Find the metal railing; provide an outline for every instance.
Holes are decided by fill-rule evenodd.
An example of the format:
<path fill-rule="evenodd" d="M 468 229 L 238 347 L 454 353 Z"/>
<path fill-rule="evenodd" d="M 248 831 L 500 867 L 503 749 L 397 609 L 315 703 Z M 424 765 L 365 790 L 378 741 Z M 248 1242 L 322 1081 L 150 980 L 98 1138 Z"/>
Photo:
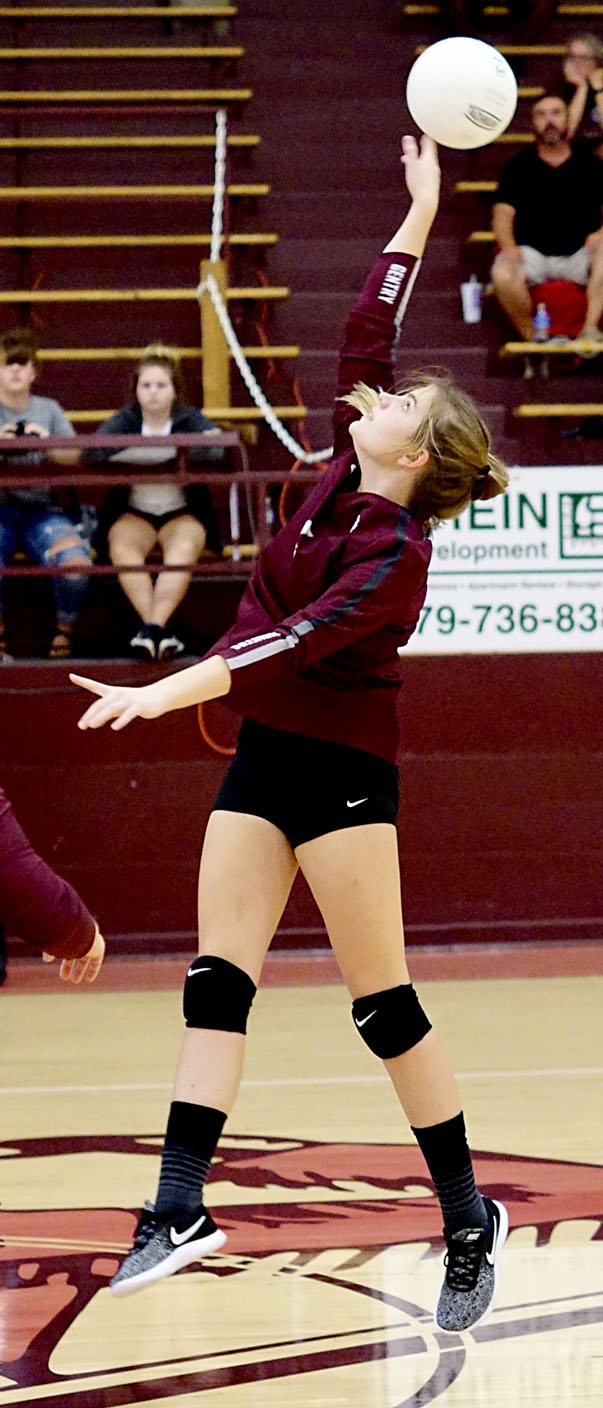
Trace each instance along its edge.
<path fill-rule="evenodd" d="M 242 563 L 240 532 L 240 494 L 245 494 L 253 544 L 260 550 L 272 536 L 269 519 L 270 490 L 289 481 L 309 487 L 317 482 L 324 471 L 314 469 L 290 471 L 281 469 L 252 470 L 248 466 L 245 446 L 236 432 L 208 431 L 167 436 L 82 434 L 74 436 L 50 436 L 41 441 L 38 436 L 0 437 L 0 491 L 46 486 L 52 490 L 73 490 L 80 501 L 84 490 L 104 491 L 116 486 L 155 485 L 161 480 L 184 488 L 200 483 L 209 489 L 228 486 L 229 493 L 230 539 L 232 561 Z M 112 451 L 114 455 L 121 450 L 166 448 L 166 441 L 176 452 L 174 460 L 151 465 L 121 465 L 114 460 L 107 460 L 97 467 L 86 463 L 85 451 Z M 0 577 L 51 577 L 74 572 L 74 567 L 16 561 L 0 569 Z M 217 447 L 234 452 L 240 463 L 240 468 L 209 468 L 189 463 L 191 452 Z M 92 576 L 113 576 L 122 571 L 149 571 L 149 564 L 118 565 L 93 562 L 89 566 L 78 565 L 77 571 Z M 78 461 L 68 465 L 58 464 L 49 457 L 54 451 L 77 453 Z M 152 561 L 153 572 L 182 570 L 182 566 Z M 197 577 L 207 573 L 209 564 L 202 559 L 191 570 Z M 19 462 L 20 456 L 33 453 L 43 456 L 38 463 Z"/>

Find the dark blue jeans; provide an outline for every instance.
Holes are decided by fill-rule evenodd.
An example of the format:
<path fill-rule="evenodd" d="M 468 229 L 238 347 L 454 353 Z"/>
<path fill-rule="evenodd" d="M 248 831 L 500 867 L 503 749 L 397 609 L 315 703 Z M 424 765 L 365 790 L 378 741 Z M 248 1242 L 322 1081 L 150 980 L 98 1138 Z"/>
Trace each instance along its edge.
<path fill-rule="evenodd" d="M 0 566 L 8 566 L 17 548 L 21 548 L 33 562 L 45 565 L 65 566 L 71 561 L 92 560 L 90 546 L 71 519 L 65 513 L 53 508 L 29 509 L 16 505 L 0 505 Z M 67 626 L 73 625 L 80 611 L 88 586 L 88 575 L 74 568 L 73 573 L 52 578 L 57 622 Z M 78 543 L 54 552 L 58 541 L 76 536 Z M 2 619 L 1 580 L 0 580 L 0 619 Z"/>

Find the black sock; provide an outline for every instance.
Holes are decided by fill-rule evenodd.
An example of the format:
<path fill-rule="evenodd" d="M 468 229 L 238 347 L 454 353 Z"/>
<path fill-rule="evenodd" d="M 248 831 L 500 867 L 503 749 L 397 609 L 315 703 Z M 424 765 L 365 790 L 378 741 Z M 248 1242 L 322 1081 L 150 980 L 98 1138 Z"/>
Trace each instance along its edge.
<path fill-rule="evenodd" d="M 470 1227 L 487 1227 L 489 1221 L 485 1204 L 475 1184 L 471 1158 L 467 1140 L 464 1118 L 462 1112 L 456 1117 L 429 1127 L 412 1129 L 425 1159 L 442 1209 L 445 1230 L 448 1234 Z"/>
<path fill-rule="evenodd" d="M 171 1104 L 162 1159 L 155 1211 L 161 1214 L 177 1210 L 190 1211 L 199 1205 L 212 1158 L 227 1116 L 219 1110 L 186 1102 L 176 1101 Z"/>

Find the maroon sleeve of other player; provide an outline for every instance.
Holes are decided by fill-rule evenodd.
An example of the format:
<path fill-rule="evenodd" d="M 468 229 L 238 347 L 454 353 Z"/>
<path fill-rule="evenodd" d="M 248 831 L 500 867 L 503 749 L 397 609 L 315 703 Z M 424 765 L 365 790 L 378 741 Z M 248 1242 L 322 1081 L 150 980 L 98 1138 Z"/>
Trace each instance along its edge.
<path fill-rule="evenodd" d="M 349 424 L 360 415 L 354 408 L 342 402 L 340 398 L 349 393 L 357 382 L 361 381 L 372 387 L 391 390 L 393 375 L 393 358 L 400 327 L 420 264 L 415 256 L 398 253 L 385 253 L 380 256 L 367 279 L 359 298 L 347 320 L 340 357 L 334 414 L 334 459 L 349 447 Z"/>
<path fill-rule="evenodd" d="M 83 956 L 91 947 L 95 932 L 95 922 L 73 887 L 54 872 L 33 849 L 14 815 L 11 804 L 0 789 L 0 919 L 7 929 L 36 950 L 49 953 L 59 958 L 75 958 Z"/>

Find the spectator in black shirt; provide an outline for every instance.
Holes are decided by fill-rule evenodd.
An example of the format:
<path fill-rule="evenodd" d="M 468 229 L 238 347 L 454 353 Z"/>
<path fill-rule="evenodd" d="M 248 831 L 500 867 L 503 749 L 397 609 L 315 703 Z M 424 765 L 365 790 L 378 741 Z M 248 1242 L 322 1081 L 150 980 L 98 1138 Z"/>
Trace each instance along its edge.
<path fill-rule="evenodd" d="M 524 340 L 532 337 L 532 307 L 529 289 L 551 279 L 565 279 L 585 287 L 587 300 L 583 337 L 603 344 L 603 335 L 598 326 L 603 309 L 603 243 L 601 226 L 603 198 L 603 165 L 586 146 L 570 144 L 567 103 L 559 96 L 549 91 L 534 102 L 531 114 L 536 143 L 512 157 L 501 172 L 493 213 L 493 230 L 499 250 L 491 270 L 497 299 Z"/>

